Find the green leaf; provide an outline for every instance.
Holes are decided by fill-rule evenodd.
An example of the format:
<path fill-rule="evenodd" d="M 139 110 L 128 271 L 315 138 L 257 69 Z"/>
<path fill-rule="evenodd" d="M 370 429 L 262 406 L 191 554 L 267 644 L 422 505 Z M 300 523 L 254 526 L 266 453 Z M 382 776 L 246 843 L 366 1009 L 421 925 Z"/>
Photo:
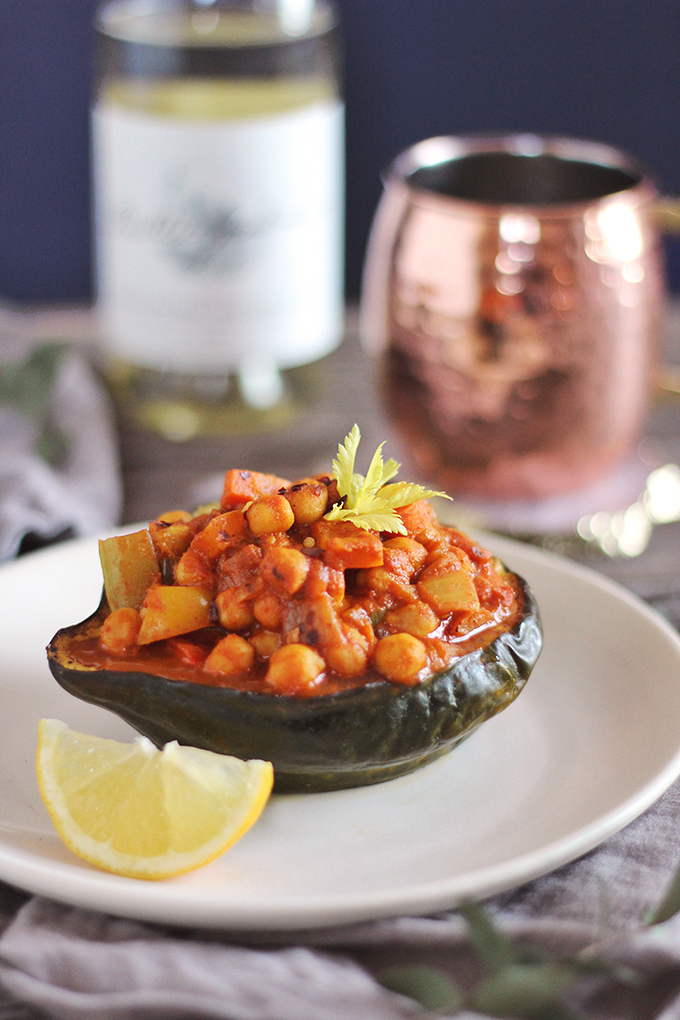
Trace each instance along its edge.
<path fill-rule="evenodd" d="M 333 462 L 333 474 L 337 482 L 339 495 L 347 497 L 352 493 L 352 487 L 355 457 L 360 440 L 360 432 L 356 423 L 345 438 L 344 443 L 338 446 L 338 457 Z"/>
<path fill-rule="evenodd" d="M 406 506 L 418 500 L 436 496 L 451 499 L 446 493 L 427 489 L 417 483 L 400 482 L 382 486 L 380 490 L 380 496 L 390 507 L 397 508 Z"/>
<path fill-rule="evenodd" d="M 419 499 L 437 495 L 449 498 L 445 493 L 428 490 L 414 483 L 400 483 L 386 484 L 399 470 L 400 464 L 391 458 L 383 464 L 382 453 L 384 443 L 379 446 L 372 458 L 366 477 L 353 471 L 360 438 L 359 427 L 355 424 L 343 443 L 339 445 L 337 459 L 333 461 L 333 472 L 344 504 L 334 506 L 324 517 L 328 520 L 348 520 L 361 529 L 407 534 L 407 530 L 395 510 Z"/>
<path fill-rule="evenodd" d="M 324 516 L 329 520 L 349 520 L 357 527 L 363 530 L 383 531 L 401 534 L 407 534 L 407 530 L 401 519 L 394 511 L 390 510 L 371 512 L 362 512 L 352 509 L 345 509 L 338 506 Z"/>
<path fill-rule="evenodd" d="M 511 942 L 494 924 L 489 915 L 479 904 L 468 902 L 461 906 L 460 911 L 468 926 L 470 939 L 478 954 L 492 971 L 498 971 L 517 961 L 517 957 Z"/>
<path fill-rule="evenodd" d="M 477 986 L 471 998 L 472 1005 L 478 1012 L 509 1020 L 579 1020 L 579 1015 L 570 1009 L 563 1001 L 563 995 L 575 982 L 578 975 L 567 965 L 545 962 L 544 963 L 523 965 L 515 963 L 505 967 Z"/>
<path fill-rule="evenodd" d="M 652 925 L 658 924 L 668 920 L 680 911 L 680 864 L 676 869 L 662 899 L 655 909 L 651 911 L 645 919 L 646 923 Z"/>
<path fill-rule="evenodd" d="M 381 443 L 375 452 L 372 459 L 366 476 L 362 484 L 360 491 L 360 498 L 367 499 L 375 495 L 375 494 L 382 484 L 384 467 L 382 457 L 382 448 L 385 443 Z"/>
<path fill-rule="evenodd" d="M 426 1009 L 441 1014 L 452 1014 L 463 1005 L 463 995 L 453 980 L 436 968 L 424 965 L 406 965 L 387 968 L 378 974 L 378 980 L 384 987 L 413 999 Z"/>

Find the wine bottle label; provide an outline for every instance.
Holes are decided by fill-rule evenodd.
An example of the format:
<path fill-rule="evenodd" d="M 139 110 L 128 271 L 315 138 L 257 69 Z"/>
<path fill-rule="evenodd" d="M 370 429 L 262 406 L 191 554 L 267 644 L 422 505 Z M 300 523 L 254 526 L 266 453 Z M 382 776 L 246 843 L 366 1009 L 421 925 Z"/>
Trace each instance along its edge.
<path fill-rule="evenodd" d="M 342 332 L 343 216 L 343 107 L 339 100 L 322 100 L 304 108 L 277 115 L 230 121 L 195 121 L 156 116 L 102 101 L 93 112 L 93 136 L 98 298 L 102 339 L 111 354 L 132 364 L 168 371 L 198 373 L 238 371 L 263 363 L 285 368 L 313 361 L 329 352 L 339 341 Z"/>

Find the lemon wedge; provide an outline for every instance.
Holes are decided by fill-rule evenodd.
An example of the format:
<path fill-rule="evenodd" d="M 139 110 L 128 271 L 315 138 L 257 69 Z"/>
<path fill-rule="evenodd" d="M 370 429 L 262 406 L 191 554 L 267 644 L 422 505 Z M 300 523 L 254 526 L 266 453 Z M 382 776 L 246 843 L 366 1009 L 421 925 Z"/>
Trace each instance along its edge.
<path fill-rule="evenodd" d="M 36 771 L 41 794 L 59 835 L 74 853 L 100 868 L 132 878 L 161 879 L 187 872 L 211 861 L 235 843 L 258 819 L 269 797 L 273 781 L 272 763 L 259 760 L 247 761 L 172 742 L 159 751 L 145 736 L 128 744 L 74 732 L 65 723 L 52 719 L 40 720 Z"/>

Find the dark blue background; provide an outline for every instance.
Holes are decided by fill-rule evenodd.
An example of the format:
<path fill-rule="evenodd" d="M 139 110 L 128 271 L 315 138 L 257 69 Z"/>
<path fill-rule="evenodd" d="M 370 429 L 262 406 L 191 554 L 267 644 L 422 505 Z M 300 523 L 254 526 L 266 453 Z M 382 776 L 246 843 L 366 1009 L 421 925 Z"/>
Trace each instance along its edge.
<path fill-rule="evenodd" d="M 603 140 L 633 152 L 649 167 L 663 191 L 680 195 L 680 4 L 675 0 L 374 0 L 337 0 L 343 19 L 347 113 L 347 276 L 349 296 L 357 296 L 366 237 L 380 192 L 380 171 L 398 151 L 420 138 L 446 133 L 524 131 L 569 135 Z M 0 7 L 0 296 L 21 301 L 82 300 L 91 296 L 88 123 L 92 60 L 91 20 L 96 0 L 2 0 Z M 669 243 L 669 277 L 673 289 L 680 291 L 680 242 Z"/>

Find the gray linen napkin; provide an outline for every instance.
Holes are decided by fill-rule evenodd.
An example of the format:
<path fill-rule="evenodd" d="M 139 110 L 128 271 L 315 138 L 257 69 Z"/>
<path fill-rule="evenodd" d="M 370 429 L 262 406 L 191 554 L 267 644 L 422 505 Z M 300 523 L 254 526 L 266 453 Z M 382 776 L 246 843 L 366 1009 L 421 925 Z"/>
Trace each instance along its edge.
<path fill-rule="evenodd" d="M 113 417 L 108 399 L 84 356 L 75 348 L 62 344 L 36 345 L 33 337 L 18 332 L 21 315 L 0 312 L 0 561 L 14 556 L 28 535 L 34 546 L 63 535 L 85 535 L 100 532 L 117 522 L 122 504 L 122 490 Z"/>
<path fill-rule="evenodd" d="M 411 1000 L 383 987 L 377 979 L 388 967 L 418 964 L 432 966 L 452 977 L 467 994 L 485 973 L 462 917 L 456 910 L 431 917 L 407 917 L 299 933 L 254 933 L 239 937 L 219 932 L 185 932 L 131 922 L 33 897 L 21 909 L 0 938 L 0 982 L 13 1001 L 28 1004 L 32 1009 L 20 1017 L 54 1017 L 60 1020 L 136 1020 L 140 1018 L 216 1018 L 234 1020 L 404 1020 L 418 1014 Z M 530 948 L 556 958 L 570 956 L 597 942 L 600 960 L 635 968 L 641 983 L 632 986 L 608 976 L 588 978 L 578 986 L 571 998 L 587 1017 L 608 1020 L 680 1020 L 680 918 L 651 927 L 643 925 L 644 915 L 659 901 L 680 857 L 680 780 L 644 814 L 588 855 L 542 878 L 487 901 L 486 910 L 515 947 Z M 460 1019 L 490 1015 L 467 1011 L 454 1014 Z M 558 1016 L 550 1011 L 535 1016 Z"/>

